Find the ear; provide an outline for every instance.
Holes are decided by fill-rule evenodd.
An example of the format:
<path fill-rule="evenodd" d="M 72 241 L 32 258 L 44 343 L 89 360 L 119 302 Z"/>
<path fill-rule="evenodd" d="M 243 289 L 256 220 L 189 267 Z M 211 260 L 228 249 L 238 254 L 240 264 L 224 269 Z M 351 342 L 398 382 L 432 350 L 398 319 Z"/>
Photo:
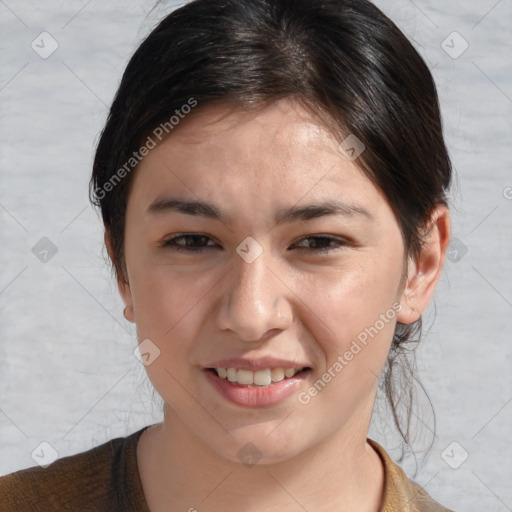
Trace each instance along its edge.
<path fill-rule="evenodd" d="M 117 275 L 117 283 L 119 292 L 126 306 L 125 314 L 125 318 L 131 322 L 135 324 L 135 319 L 133 305 L 133 301 L 129 284 L 125 283 L 120 275 Z M 109 256 L 112 262 L 114 261 L 114 253 L 109 229 L 105 229 L 104 240 Z"/>
<path fill-rule="evenodd" d="M 419 256 L 415 261 L 409 259 L 407 280 L 400 299 L 402 309 L 397 316 L 397 321 L 404 324 L 411 324 L 418 320 L 427 307 L 434 293 L 437 284 L 441 275 L 450 238 L 450 216 L 449 209 L 444 205 L 438 205 L 434 209 L 425 231 L 424 243 Z"/>

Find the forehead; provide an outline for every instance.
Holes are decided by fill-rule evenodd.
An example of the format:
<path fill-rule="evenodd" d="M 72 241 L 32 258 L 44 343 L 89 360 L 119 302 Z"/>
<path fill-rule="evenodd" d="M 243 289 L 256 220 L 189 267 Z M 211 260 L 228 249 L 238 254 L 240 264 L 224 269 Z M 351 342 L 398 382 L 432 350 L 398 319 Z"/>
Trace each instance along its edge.
<path fill-rule="evenodd" d="M 228 168 L 240 161 L 246 160 L 245 174 L 262 166 L 272 167 L 272 161 L 280 160 L 282 169 L 284 160 L 292 163 L 296 160 L 312 160 L 321 152 L 331 152 L 338 154 L 337 143 L 333 134 L 314 116 L 297 103 L 289 99 L 282 99 L 264 107 L 248 110 L 237 110 L 220 105 L 208 106 L 193 112 L 182 120 L 176 128 L 150 156 L 162 156 L 166 153 L 180 159 L 180 154 L 185 155 L 187 159 L 199 160 L 204 154 L 209 156 L 208 166 L 215 165 Z"/>
<path fill-rule="evenodd" d="M 267 205 L 298 203 L 302 198 L 327 200 L 336 198 L 351 202 L 364 199 L 370 202 L 378 191 L 355 163 L 347 158 L 339 148 L 338 139 L 311 112 L 285 98 L 261 109 L 246 111 L 234 111 L 220 105 L 206 107 L 183 119 L 170 135 L 149 152 L 138 166 L 132 189 L 135 201 L 143 203 L 146 209 L 158 196 L 184 194 L 190 199 L 210 199 L 220 205 L 225 197 L 232 201 L 256 193 L 261 209 Z"/>

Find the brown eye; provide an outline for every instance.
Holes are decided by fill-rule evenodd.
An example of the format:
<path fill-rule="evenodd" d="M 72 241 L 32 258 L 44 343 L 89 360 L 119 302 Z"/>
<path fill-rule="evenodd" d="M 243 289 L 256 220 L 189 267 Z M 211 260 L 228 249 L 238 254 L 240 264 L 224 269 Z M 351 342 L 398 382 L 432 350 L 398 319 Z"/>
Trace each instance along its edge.
<path fill-rule="evenodd" d="M 183 252 L 195 253 L 202 252 L 206 249 L 210 249 L 216 246 L 216 244 L 212 245 L 204 245 L 212 239 L 206 235 L 198 234 L 182 234 L 165 240 L 164 240 L 161 247 Z"/>
<path fill-rule="evenodd" d="M 309 236 L 303 238 L 297 245 L 305 241 L 313 241 L 309 245 L 309 247 L 298 247 L 301 249 L 308 249 L 314 252 L 321 253 L 328 253 L 333 251 L 337 249 L 342 246 L 346 245 L 347 242 L 345 240 L 332 237 L 328 236 Z"/>

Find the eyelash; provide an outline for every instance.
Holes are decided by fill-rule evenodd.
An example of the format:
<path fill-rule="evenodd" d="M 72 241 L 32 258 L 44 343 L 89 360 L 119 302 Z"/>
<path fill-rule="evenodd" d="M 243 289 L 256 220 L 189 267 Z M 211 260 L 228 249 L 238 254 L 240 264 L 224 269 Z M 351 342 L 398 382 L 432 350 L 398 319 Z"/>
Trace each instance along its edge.
<path fill-rule="evenodd" d="M 199 239 L 197 238 L 211 240 L 211 238 L 205 235 L 197 234 L 182 234 L 163 241 L 161 247 L 168 248 L 178 252 L 189 253 L 200 253 L 216 247 L 212 245 L 196 247 L 183 245 L 178 245 L 175 241 L 182 239 L 186 240 Z M 318 254 L 328 254 L 348 244 L 346 240 L 335 238 L 330 236 L 318 235 L 310 235 L 299 240 L 299 242 L 306 240 L 315 240 L 317 244 L 319 240 L 329 243 L 335 242 L 338 246 L 336 247 L 330 247 L 312 248 L 302 247 L 299 249 L 308 249 Z"/>

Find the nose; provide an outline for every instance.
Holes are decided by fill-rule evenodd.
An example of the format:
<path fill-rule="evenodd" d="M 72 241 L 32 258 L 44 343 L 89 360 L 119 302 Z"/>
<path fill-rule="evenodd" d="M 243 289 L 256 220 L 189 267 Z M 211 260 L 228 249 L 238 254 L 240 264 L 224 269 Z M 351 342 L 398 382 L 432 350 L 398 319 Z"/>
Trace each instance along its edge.
<path fill-rule="evenodd" d="M 292 293 L 286 284 L 284 279 L 269 267 L 264 252 L 253 263 L 248 263 L 241 258 L 235 263 L 235 267 L 226 277 L 225 285 L 219 290 L 222 295 L 220 307 L 218 314 L 218 324 L 221 330 L 229 330 L 236 334 L 237 339 L 250 342 L 259 341 L 267 337 L 275 330 L 275 334 L 288 328 L 292 322 L 292 309 L 288 299 Z"/>

